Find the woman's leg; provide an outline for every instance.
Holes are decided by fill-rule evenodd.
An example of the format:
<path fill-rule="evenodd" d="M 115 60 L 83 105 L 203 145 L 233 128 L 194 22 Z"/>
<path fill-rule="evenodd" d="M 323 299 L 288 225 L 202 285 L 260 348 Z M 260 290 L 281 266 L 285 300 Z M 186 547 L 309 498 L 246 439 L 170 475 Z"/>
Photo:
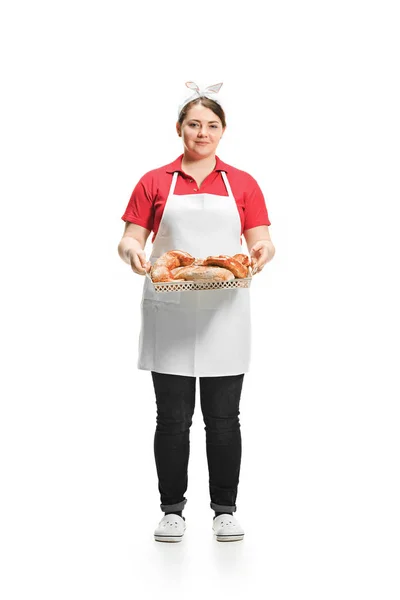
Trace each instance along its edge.
<path fill-rule="evenodd" d="M 154 450 L 158 479 L 158 485 L 161 501 L 161 510 L 168 513 L 182 511 L 187 501 L 184 496 L 188 485 L 188 468 L 190 445 L 189 437 L 195 405 L 196 377 L 165 374 L 152 372 L 153 383 L 156 396 L 157 414 L 157 423 L 154 440 Z"/>
<path fill-rule="evenodd" d="M 232 513 L 236 511 L 236 501 L 239 479 L 242 449 L 239 416 L 239 407 L 244 374 L 232 376 L 208 377 L 200 377 L 200 391 L 201 405 L 206 433 L 206 447 L 209 473 L 210 505 L 213 510 L 220 513 L 227 512 Z"/>

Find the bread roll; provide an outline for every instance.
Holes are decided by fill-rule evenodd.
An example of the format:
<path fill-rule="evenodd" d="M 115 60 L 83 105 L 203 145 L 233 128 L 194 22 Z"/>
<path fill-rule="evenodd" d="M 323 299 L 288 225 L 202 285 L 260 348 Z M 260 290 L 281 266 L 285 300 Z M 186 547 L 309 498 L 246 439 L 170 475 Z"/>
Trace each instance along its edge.
<path fill-rule="evenodd" d="M 215 266 L 199 266 L 191 265 L 193 266 L 179 267 L 171 270 L 172 276 L 177 279 L 184 279 L 189 281 L 196 280 L 225 281 L 229 281 L 235 279 L 234 275 L 230 270 Z"/>

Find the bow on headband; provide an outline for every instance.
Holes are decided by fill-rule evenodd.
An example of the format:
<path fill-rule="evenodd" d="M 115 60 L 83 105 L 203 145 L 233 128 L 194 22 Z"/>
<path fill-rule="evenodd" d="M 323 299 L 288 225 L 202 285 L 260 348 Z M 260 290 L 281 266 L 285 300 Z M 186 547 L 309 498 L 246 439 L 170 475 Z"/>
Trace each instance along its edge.
<path fill-rule="evenodd" d="M 179 108 L 178 113 L 179 114 L 184 106 L 189 102 L 193 100 L 198 97 L 204 96 L 212 99 L 213 100 L 218 102 L 214 96 L 217 92 L 218 93 L 223 84 L 222 82 L 217 84 L 210 85 L 206 87 L 201 89 L 195 82 L 186 82 L 185 85 L 189 88 L 195 91 L 195 92 L 192 96 L 188 98 L 181 104 Z"/>
<path fill-rule="evenodd" d="M 199 95 L 203 95 L 208 93 L 206 92 L 217 93 L 218 93 L 223 84 L 224 83 L 220 83 L 208 86 L 202 90 L 201 91 L 199 87 L 196 83 L 192 82 L 186 82 L 185 85 L 189 88 L 195 90 L 198 94 Z"/>

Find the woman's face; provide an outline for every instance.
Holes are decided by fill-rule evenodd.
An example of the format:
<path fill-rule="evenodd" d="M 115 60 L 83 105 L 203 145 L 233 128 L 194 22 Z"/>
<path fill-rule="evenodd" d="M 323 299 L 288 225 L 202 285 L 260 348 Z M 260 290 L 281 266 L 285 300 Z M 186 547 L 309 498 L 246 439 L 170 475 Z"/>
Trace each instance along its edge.
<path fill-rule="evenodd" d="M 205 107 L 200 104 L 196 104 L 190 108 L 182 124 L 177 123 L 177 129 L 178 133 L 182 138 L 186 154 L 194 159 L 205 158 L 214 154 L 224 131 L 221 121 L 217 115 L 210 109 Z"/>

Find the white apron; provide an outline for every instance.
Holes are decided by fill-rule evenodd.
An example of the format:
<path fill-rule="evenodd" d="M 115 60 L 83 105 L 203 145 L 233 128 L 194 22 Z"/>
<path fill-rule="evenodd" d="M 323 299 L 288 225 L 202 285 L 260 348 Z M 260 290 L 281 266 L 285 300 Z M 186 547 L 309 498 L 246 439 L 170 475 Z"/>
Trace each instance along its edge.
<path fill-rule="evenodd" d="M 251 352 L 251 325 L 249 288 L 164 292 L 156 292 L 150 279 L 145 276 L 141 305 L 141 326 L 139 345 L 138 369 L 163 373 L 199 377 L 236 375 L 248 372 Z M 229 196 L 222 196 L 206 193 L 183 195 L 174 194 L 178 174 L 177 170 L 173 176 L 167 200 L 149 260 L 152 264 L 164 253 L 171 250 L 182 250 L 198 258 L 221 254 L 232 255 L 243 252 L 240 242 L 241 224 L 238 209 L 225 172 L 221 171 Z"/>

